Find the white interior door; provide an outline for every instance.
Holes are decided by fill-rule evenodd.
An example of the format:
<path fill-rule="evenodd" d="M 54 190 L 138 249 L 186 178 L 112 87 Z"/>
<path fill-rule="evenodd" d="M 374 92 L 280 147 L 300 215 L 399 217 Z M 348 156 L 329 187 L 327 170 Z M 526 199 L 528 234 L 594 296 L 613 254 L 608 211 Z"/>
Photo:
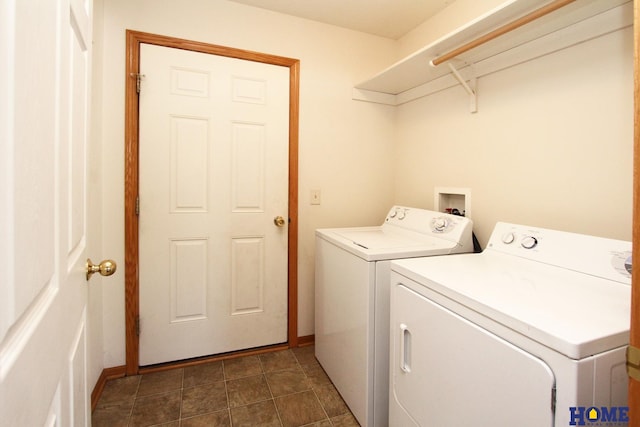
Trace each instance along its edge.
<path fill-rule="evenodd" d="M 0 236 L 0 421 L 1 426 L 84 426 L 90 424 L 90 401 L 87 380 L 87 285 L 84 269 L 90 237 L 87 233 L 86 168 L 91 35 L 91 1 L 3 0 L 0 6 L 0 54 L 3 64 L 0 68 L 0 176 Z"/>
<path fill-rule="evenodd" d="M 140 366 L 279 343 L 287 342 L 287 224 L 275 225 L 274 217 L 288 218 L 288 144 L 289 68 L 171 48 L 143 44 L 141 48 L 140 72 L 143 76 L 140 95 L 140 180 L 139 199 Z"/>

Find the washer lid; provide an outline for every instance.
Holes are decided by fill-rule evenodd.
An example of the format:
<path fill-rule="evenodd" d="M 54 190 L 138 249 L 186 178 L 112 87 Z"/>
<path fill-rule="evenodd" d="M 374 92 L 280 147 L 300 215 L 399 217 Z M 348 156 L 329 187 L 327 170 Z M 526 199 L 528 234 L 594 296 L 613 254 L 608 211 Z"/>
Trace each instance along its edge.
<path fill-rule="evenodd" d="M 448 254 L 459 248 L 457 244 L 448 240 L 436 238 L 420 233 L 390 229 L 378 226 L 372 227 L 341 228 L 331 229 L 320 229 L 316 230 L 317 237 L 324 239 L 368 261 L 389 260 L 402 258 L 430 256 L 435 255 Z"/>
<path fill-rule="evenodd" d="M 573 359 L 578 359 L 629 344 L 630 287 L 622 283 L 491 251 L 481 253 L 432 258 L 424 258 L 394 261 L 391 269 L 451 300 L 456 301 L 474 311 L 563 354 Z M 454 303 L 449 309 L 459 310 Z"/>
<path fill-rule="evenodd" d="M 398 248 L 406 248 L 424 246 L 425 243 L 435 245 L 433 241 L 426 242 L 424 238 L 419 238 L 416 236 L 410 236 L 390 233 L 379 229 L 369 230 L 347 229 L 336 231 L 336 235 L 340 236 L 346 240 L 350 240 L 355 244 L 365 249 L 376 250 L 380 250 L 385 249 L 394 250 Z"/>

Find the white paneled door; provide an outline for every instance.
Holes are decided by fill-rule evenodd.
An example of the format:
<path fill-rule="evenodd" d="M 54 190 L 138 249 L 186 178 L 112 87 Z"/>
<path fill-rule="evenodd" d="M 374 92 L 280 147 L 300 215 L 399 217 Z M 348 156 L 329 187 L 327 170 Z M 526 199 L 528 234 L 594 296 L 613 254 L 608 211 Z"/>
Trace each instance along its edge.
<path fill-rule="evenodd" d="M 84 269 L 91 237 L 87 226 L 90 215 L 87 203 L 88 110 L 92 36 L 91 0 L 3 0 L 0 4 L 0 99 L 0 363 L 0 426 L 85 426 L 90 424 L 90 386 L 87 382 L 88 339 L 87 284 Z"/>
<path fill-rule="evenodd" d="M 139 204 L 140 366 L 287 342 L 287 249 L 289 69 L 285 67 L 165 47 L 142 44 L 140 59 L 140 175 Z"/>

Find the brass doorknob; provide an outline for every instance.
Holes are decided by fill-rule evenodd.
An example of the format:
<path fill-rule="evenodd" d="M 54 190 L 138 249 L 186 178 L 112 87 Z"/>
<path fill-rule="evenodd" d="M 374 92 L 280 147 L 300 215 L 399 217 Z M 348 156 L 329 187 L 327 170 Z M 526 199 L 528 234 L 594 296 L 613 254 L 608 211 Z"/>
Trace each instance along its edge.
<path fill-rule="evenodd" d="M 284 218 L 282 216 L 278 216 L 274 218 L 274 224 L 278 227 L 282 227 L 284 226 L 286 222 Z"/>
<path fill-rule="evenodd" d="M 115 261 L 111 260 L 104 260 L 98 265 L 93 264 L 91 260 L 87 258 L 86 267 L 86 280 L 88 281 L 94 273 L 98 272 L 103 276 L 110 276 L 116 271 L 117 267 Z"/>

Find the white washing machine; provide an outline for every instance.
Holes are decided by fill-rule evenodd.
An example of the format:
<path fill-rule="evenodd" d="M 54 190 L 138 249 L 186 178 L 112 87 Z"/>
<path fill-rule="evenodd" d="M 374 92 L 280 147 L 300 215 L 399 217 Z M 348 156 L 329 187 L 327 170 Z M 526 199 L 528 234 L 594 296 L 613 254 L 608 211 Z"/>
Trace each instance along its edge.
<path fill-rule="evenodd" d="M 393 206 L 381 226 L 350 228 L 320 229 L 316 231 L 315 286 L 315 355 L 360 424 L 368 427 L 388 426 L 389 296 L 390 260 L 396 259 L 468 252 L 473 251 L 472 222 L 467 218 L 414 208 Z"/>
<path fill-rule="evenodd" d="M 627 385 L 625 351 L 629 341 L 631 243 L 519 225 L 498 222 L 482 254 L 403 260 L 392 262 L 391 293 L 390 423 L 394 427 L 415 426 L 550 426 L 593 425 L 626 426 Z"/>

